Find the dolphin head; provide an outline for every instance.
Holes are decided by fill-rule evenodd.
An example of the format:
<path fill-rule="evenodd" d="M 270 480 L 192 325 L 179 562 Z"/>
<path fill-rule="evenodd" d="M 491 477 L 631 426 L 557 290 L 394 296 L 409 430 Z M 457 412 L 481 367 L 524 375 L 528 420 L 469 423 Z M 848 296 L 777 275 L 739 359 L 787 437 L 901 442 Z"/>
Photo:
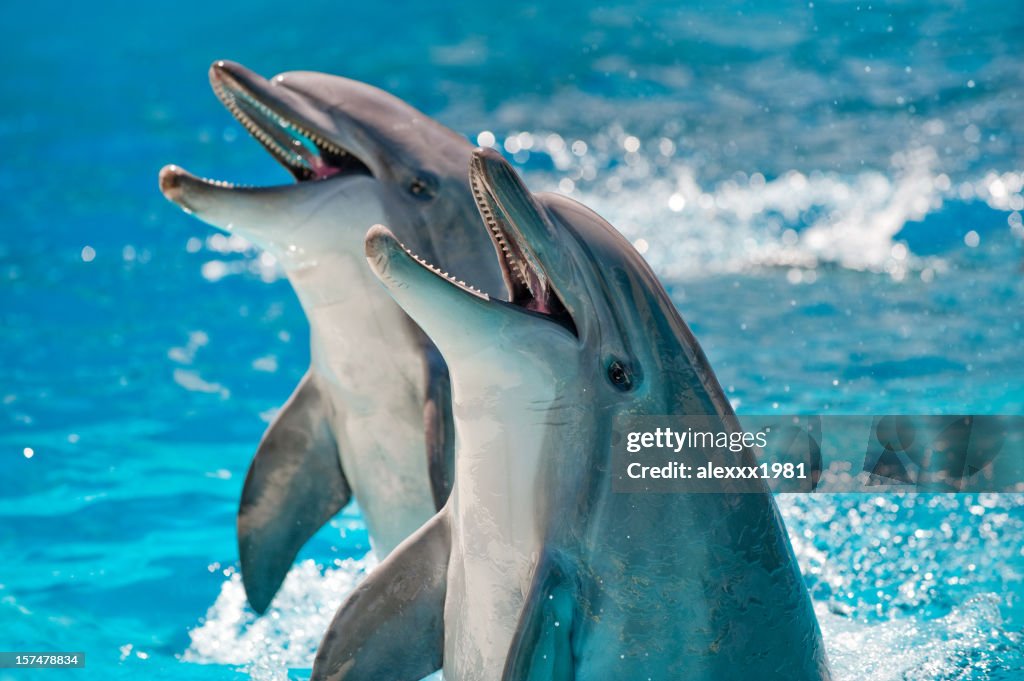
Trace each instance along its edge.
<path fill-rule="evenodd" d="M 586 399 L 587 404 L 616 411 L 651 414 L 732 414 L 728 403 L 696 340 L 642 256 L 612 227 L 593 211 L 573 200 L 554 194 L 531 194 L 514 170 L 495 150 L 475 150 L 469 173 L 476 204 L 499 255 L 509 302 L 498 300 L 442 273 L 400 243 L 384 228 L 378 225 L 367 234 L 366 254 L 373 269 L 397 301 L 432 339 L 448 360 L 454 386 L 471 383 L 486 390 L 508 387 L 508 375 L 517 377 L 511 383 L 536 382 L 553 388 L 533 392 L 558 397 Z M 488 375 L 504 386 L 486 385 Z M 586 391 L 586 395 L 568 395 L 566 391 Z"/>
<path fill-rule="evenodd" d="M 214 93 L 238 121 L 295 179 L 297 184 L 278 187 L 254 188 L 199 178 L 175 166 L 166 166 L 160 172 L 160 188 L 168 199 L 212 225 L 237 232 L 278 255 L 299 249 L 342 248 L 361 260 L 363 234 L 372 223 L 386 221 L 400 237 L 453 270 L 478 273 L 481 287 L 500 288 L 496 273 L 480 266 L 481 253 L 490 259 L 491 246 L 479 231 L 459 227 L 470 223 L 476 211 L 464 174 L 473 147 L 462 137 L 394 96 L 367 84 L 337 76 L 301 71 L 282 73 L 268 80 L 234 62 L 216 61 L 208 72 Z"/>

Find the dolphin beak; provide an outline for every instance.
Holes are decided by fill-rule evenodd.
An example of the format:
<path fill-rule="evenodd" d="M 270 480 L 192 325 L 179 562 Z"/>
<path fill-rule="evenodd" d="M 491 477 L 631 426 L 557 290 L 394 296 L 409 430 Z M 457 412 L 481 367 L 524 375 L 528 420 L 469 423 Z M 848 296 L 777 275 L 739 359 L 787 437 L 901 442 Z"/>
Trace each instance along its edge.
<path fill-rule="evenodd" d="M 393 298 L 444 352 L 470 353 L 478 350 L 481 334 L 496 333 L 507 322 L 512 308 L 465 283 L 457 280 L 409 250 L 384 225 L 375 225 L 367 233 L 364 244 L 367 261 L 371 269 Z"/>
<path fill-rule="evenodd" d="M 302 231 L 319 211 L 331 210 L 340 233 L 348 222 L 355 221 L 359 234 L 369 225 L 383 217 L 383 200 L 379 183 L 371 177 L 363 175 L 333 177 L 322 181 L 264 187 L 246 187 L 198 177 L 175 165 L 168 165 L 160 170 L 159 187 L 165 197 L 185 211 L 218 228 L 240 234 L 263 248 L 276 253 L 286 244 L 302 245 Z"/>
<path fill-rule="evenodd" d="M 291 221 L 286 210 L 288 206 L 282 206 L 280 212 L 274 210 L 274 202 L 261 202 L 257 204 L 239 196 L 261 196 L 265 199 L 279 193 L 283 193 L 296 185 L 263 188 L 237 187 L 231 183 L 201 178 L 173 164 L 165 166 L 160 170 L 158 178 L 160 190 L 167 199 L 189 214 L 193 214 L 208 223 L 225 230 L 231 230 L 234 224 L 248 224 L 254 221 L 259 224 L 275 220 Z"/>
<path fill-rule="evenodd" d="M 164 166 L 160 171 L 158 178 L 159 187 L 161 192 L 167 199 L 180 207 L 187 212 L 192 212 L 184 197 L 184 192 L 182 188 L 184 176 L 189 174 L 174 164 Z"/>
<path fill-rule="evenodd" d="M 494 149 L 479 148 L 474 151 L 470 167 L 470 182 L 480 214 L 490 231 L 513 303 L 532 311 L 564 318 L 569 317 L 552 278 L 571 265 L 563 243 L 565 235 L 559 233 L 544 207 L 538 202 L 509 163 Z"/>
<path fill-rule="evenodd" d="M 219 59 L 208 69 L 211 88 L 226 108 L 258 142 L 299 181 L 322 179 L 337 174 L 372 174 L 358 153 L 348 148 L 353 140 L 343 143 L 338 138 L 344 131 L 335 129 L 328 112 L 308 97 L 284 86 L 280 76 L 271 81 L 237 63 Z"/>
<path fill-rule="evenodd" d="M 364 243 L 366 258 L 371 268 L 378 277 L 393 293 L 408 288 L 428 288 L 440 295 L 452 295 L 462 301 L 473 304 L 477 301 L 487 302 L 491 300 L 488 295 L 461 280 L 456 279 L 415 254 L 399 242 L 392 232 L 385 226 L 378 224 L 371 227 L 366 236 Z"/>
<path fill-rule="evenodd" d="M 209 80 L 212 88 L 216 90 L 233 84 L 253 93 L 268 95 L 268 89 L 272 86 L 269 81 L 253 71 L 236 62 L 228 60 L 217 60 L 211 64 L 208 73 Z"/>

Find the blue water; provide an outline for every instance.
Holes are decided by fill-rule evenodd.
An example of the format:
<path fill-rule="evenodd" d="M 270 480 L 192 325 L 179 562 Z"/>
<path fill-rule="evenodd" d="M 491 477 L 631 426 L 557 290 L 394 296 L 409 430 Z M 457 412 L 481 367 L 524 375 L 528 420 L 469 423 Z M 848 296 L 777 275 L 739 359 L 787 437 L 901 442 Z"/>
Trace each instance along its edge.
<path fill-rule="evenodd" d="M 75 678 L 283 678 L 301 678 L 333 609 L 365 568 L 366 534 L 354 508 L 319 534 L 304 551 L 270 616 L 258 621 L 245 609 L 235 568 L 234 515 L 242 479 L 259 436 L 308 364 L 308 335 L 298 303 L 273 264 L 243 242 L 218 235 L 164 201 L 156 189 L 156 170 L 172 161 L 202 175 L 255 184 L 285 183 L 288 178 L 221 108 L 205 83 L 208 62 L 231 57 L 266 75 L 296 67 L 338 73 L 384 86 L 473 139 L 505 148 L 535 187 L 564 191 L 595 207 L 637 244 L 664 278 L 740 413 L 1023 413 L 1024 231 L 1024 62 L 1020 48 L 1024 14 L 1014 2 L 716 3 L 681 9 L 674 3 L 430 3 L 219 4 L 185 1 L 169 4 L 32 2 L 6 8 L 0 26 L 0 315 L 0 648 L 85 650 L 88 667 Z M 941 496 L 793 496 L 779 499 L 824 629 L 837 678 L 848 681 L 1024 678 L 1024 498 L 1009 495 Z"/>

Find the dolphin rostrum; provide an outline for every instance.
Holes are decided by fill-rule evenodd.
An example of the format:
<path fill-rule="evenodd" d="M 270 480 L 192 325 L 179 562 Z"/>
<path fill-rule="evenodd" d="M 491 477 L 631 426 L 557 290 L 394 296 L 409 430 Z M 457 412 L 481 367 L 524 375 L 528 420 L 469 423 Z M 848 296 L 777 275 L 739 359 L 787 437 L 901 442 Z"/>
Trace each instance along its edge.
<path fill-rule="evenodd" d="M 784 527 L 767 487 L 699 494 L 614 493 L 612 489 L 612 422 L 622 414 L 732 416 L 731 407 L 697 342 L 645 261 L 611 226 L 587 208 L 561 195 L 531 194 L 499 153 L 478 150 L 469 171 L 479 209 L 500 251 L 511 302 L 500 301 L 449 278 L 404 247 L 385 227 L 376 226 L 367 234 L 366 258 L 393 296 L 435 342 L 450 367 L 456 437 L 456 480 L 446 507 L 386 559 L 342 604 L 318 651 L 312 679 L 412 681 L 442 665 L 446 681 L 655 679 L 659 681 L 824 680 L 830 677 L 818 624 Z M 749 449 L 734 459 L 750 462 Z"/>
<path fill-rule="evenodd" d="M 362 239 L 370 225 L 387 221 L 402 238 L 459 275 L 479 282 L 486 291 L 501 292 L 501 279 L 491 242 L 476 226 L 476 208 L 464 173 L 473 149 L 464 138 L 387 93 L 360 82 L 319 73 L 290 71 L 268 80 L 237 64 L 220 60 L 210 67 L 211 87 L 233 115 L 297 180 L 296 184 L 252 189 L 201 179 L 171 165 L 160 171 L 160 188 L 168 199 L 212 225 L 241 234 L 278 258 L 298 296 L 311 328 L 311 367 L 264 436 L 245 481 L 238 517 L 238 535 L 243 581 L 251 606 L 265 612 L 302 544 L 354 496 L 364 514 L 375 552 L 382 557 L 433 515 L 448 495 L 452 443 L 448 373 L 439 353 L 380 286 L 365 264 Z"/>

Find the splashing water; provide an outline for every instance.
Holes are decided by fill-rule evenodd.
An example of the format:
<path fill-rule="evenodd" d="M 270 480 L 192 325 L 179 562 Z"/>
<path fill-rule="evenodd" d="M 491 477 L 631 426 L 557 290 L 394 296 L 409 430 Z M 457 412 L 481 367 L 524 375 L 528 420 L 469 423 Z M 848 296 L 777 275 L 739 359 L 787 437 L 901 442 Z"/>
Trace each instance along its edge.
<path fill-rule="evenodd" d="M 810 588 L 837 681 L 959 681 L 978 678 L 1014 678 L 997 675 L 1024 668 L 1020 622 L 1024 620 L 1019 596 L 1024 575 L 1009 566 L 1020 563 L 1021 547 L 1017 538 L 1024 535 L 1024 495 L 852 495 L 782 496 L 780 502 L 800 565 Z M 202 624 L 190 632 L 192 642 L 184 658 L 194 662 L 242 665 L 255 681 L 286 679 L 289 669 L 310 669 L 315 650 L 337 606 L 372 567 L 354 559 L 325 570 L 306 560 L 294 567 L 268 613 L 259 619 L 247 608 L 239 575 L 230 575 Z M 1004 621 L 1001 607 L 1016 613 L 1017 624 Z M 975 521 L 965 526 L 964 516 Z"/>
<path fill-rule="evenodd" d="M 307 668 L 312 667 L 312 656 L 335 611 L 344 598 L 372 567 L 369 556 L 363 560 L 346 560 L 338 567 L 324 571 L 310 559 L 296 564 L 289 573 L 270 609 L 260 618 L 248 607 L 240 575 L 235 573 L 222 585 L 220 594 L 201 625 L 190 632 L 191 644 L 184 656 L 185 661 L 247 666 L 254 678 L 271 679 L 290 667 Z"/>
<path fill-rule="evenodd" d="M 1020 665 L 1019 655 L 1015 661 L 1007 653 L 1021 644 L 1020 634 L 1005 631 L 999 611 L 1000 598 L 992 593 L 972 598 L 943 617 L 933 620 L 923 620 L 913 617 L 871 624 L 864 624 L 841 617 L 818 607 L 818 615 L 835 675 L 836 681 L 958 681 L 977 678 L 1010 679 Z"/>

